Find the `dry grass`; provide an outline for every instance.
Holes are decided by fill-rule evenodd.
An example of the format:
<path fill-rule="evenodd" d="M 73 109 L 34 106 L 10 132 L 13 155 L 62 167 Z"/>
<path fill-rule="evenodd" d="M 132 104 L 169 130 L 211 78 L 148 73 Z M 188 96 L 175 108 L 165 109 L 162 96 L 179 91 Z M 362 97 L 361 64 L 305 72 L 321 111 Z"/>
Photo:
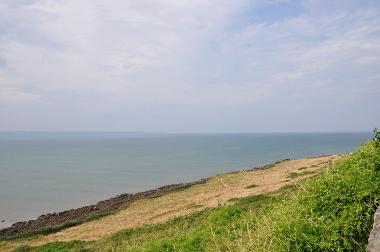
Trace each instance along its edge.
<path fill-rule="evenodd" d="M 281 162 L 266 170 L 248 171 L 243 171 L 218 175 L 213 177 L 206 183 L 193 186 L 184 190 L 170 193 L 157 198 L 140 200 L 114 214 L 101 219 L 87 222 L 77 226 L 68 228 L 59 232 L 45 236 L 40 236 L 33 240 L 18 242 L 6 242 L 0 246 L 1 250 L 7 250 L 22 245 L 36 246 L 55 241 L 84 240 L 96 240 L 112 234 L 120 230 L 133 227 L 137 227 L 149 224 L 160 223 L 176 217 L 186 215 L 206 208 L 215 207 L 222 204 L 232 204 L 230 200 L 232 199 L 273 192 L 284 186 L 295 183 L 302 179 L 316 174 L 328 165 L 327 164 L 341 157 L 340 155 L 331 155 L 333 156 L 315 157 Z M 300 173 L 300 176 L 294 176 L 290 178 L 288 174 L 296 174 Z M 257 186 L 253 188 L 246 188 L 253 184 Z"/>

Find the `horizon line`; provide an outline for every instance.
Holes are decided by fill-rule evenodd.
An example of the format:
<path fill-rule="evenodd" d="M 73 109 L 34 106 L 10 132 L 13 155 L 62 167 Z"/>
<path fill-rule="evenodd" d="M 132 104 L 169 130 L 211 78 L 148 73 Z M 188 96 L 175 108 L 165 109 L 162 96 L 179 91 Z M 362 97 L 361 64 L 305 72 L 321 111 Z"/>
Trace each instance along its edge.
<path fill-rule="evenodd" d="M 357 131 L 265 131 L 249 132 L 247 131 L 243 132 L 239 132 L 235 131 L 235 132 L 230 131 L 220 132 L 171 132 L 149 131 L 69 131 L 47 130 L 0 130 L 0 133 L 65 133 L 69 134 L 71 133 L 75 134 L 76 133 L 89 133 L 87 134 L 96 133 L 109 133 L 132 134 L 139 134 L 154 135 L 158 135 L 191 134 L 202 134 L 200 135 L 207 134 L 279 134 L 300 133 L 372 133 L 374 130 L 363 131 L 365 130 Z"/>

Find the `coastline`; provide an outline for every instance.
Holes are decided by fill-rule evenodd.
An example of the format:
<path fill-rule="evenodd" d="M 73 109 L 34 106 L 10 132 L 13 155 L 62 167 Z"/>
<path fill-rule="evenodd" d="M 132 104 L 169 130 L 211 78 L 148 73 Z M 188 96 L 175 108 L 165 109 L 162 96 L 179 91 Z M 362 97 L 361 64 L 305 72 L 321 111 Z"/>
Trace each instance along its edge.
<path fill-rule="evenodd" d="M 207 178 L 205 179 L 201 179 L 193 182 L 173 184 L 167 185 L 154 189 L 133 194 L 124 193 L 108 199 L 100 201 L 98 203 L 64 211 L 44 214 L 33 220 L 23 221 L 17 222 L 8 227 L 0 229 L 0 237 L 6 237 L 10 238 L 22 235 L 32 234 L 34 231 L 43 229 L 56 228 L 57 230 L 68 227 L 77 225 L 89 220 L 98 218 L 110 214 L 119 209 L 127 206 L 138 200 L 152 198 L 161 196 L 167 193 L 186 188 L 195 185 L 205 183 L 207 182 Z"/>
<path fill-rule="evenodd" d="M 207 177 L 193 182 L 173 184 L 167 185 L 146 191 L 140 192 L 134 194 L 124 193 L 108 199 L 100 201 L 98 203 L 90 205 L 59 212 L 44 214 L 33 220 L 21 221 L 12 224 L 11 226 L 0 229 L 0 238 L 14 238 L 39 234 L 45 234 L 54 233 L 66 228 L 79 225 L 85 222 L 97 219 L 109 215 L 127 207 L 136 201 L 146 199 L 159 197 L 175 191 L 184 189 L 192 186 L 206 183 L 211 177 Z M 293 160 L 295 159 L 288 158 L 277 161 L 261 166 L 228 172 L 222 174 L 227 174 L 241 172 L 259 171 L 271 168 L 283 162 Z M 335 155 L 341 155 L 344 153 L 339 153 L 335 154 L 328 154 L 305 157 L 299 160 L 327 157 Z M 219 174 L 215 174 L 214 176 L 221 175 Z"/>
<path fill-rule="evenodd" d="M 286 159 L 258 167 L 249 167 L 225 173 L 216 174 L 207 178 L 204 183 L 194 184 L 185 188 L 181 188 L 132 202 L 115 210 L 91 219 L 85 219 L 81 222 L 69 223 L 60 226 L 36 229 L 22 235 L 6 236 L 0 237 L 0 250 L 11 251 L 19 247 L 38 247 L 48 243 L 60 242 L 75 242 L 100 241 L 123 230 L 146 227 L 150 231 L 150 225 L 163 224 L 192 214 L 197 212 L 201 213 L 211 211 L 220 207 L 226 207 L 234 205 L 249 198 L 271 197 L 294 187 L 296 183 L 318 174 L 332 163 L 346 156 L 345 154 L 337 154 L 333 155 L 311 156 L 298 159 Z"/>

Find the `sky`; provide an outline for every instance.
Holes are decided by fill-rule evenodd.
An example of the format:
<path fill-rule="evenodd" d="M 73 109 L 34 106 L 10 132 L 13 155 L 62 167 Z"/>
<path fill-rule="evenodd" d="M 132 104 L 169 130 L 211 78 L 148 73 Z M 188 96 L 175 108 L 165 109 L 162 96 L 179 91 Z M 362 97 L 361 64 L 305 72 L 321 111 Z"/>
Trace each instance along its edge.
<path fill-rule="evenodd" d="M 380 1 L 358 0 L 325 1 L 315 0 L 298 1 L 284 0 L 149 0 L 0 0 L 0 131 L 130 131 L 137 132 L 285 132 L 368 131 L 380 126 Z"/>

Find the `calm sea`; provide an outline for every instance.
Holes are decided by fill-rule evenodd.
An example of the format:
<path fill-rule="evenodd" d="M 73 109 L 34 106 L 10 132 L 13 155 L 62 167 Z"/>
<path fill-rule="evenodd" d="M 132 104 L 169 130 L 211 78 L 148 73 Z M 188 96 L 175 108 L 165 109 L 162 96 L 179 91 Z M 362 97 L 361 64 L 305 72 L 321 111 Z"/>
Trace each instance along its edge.
<path fill-rule="evenodd" d="M 217 134 L 153 135 L 118 133 L 0 133 L 0 222 L 2 227 L 9 225 L 13 222 L 33 218 L 45 213 L 65 210 L 96 202 L 121 193 L 132 193 L 153 188 L 171 183 L 185 182 L 195 180 L 219 173 L 253 167 L 287 158 L 298 158 L 308 156 L 352 151 L 370 137 L 371 133 L 332 133 L 266 134 Z"/>

